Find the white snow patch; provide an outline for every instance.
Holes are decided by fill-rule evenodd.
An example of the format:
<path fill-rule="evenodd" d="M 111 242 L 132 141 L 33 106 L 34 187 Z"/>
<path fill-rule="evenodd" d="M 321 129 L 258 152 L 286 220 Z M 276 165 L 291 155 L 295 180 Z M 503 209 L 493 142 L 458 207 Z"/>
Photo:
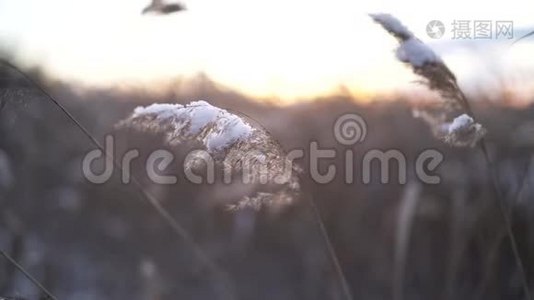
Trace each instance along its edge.
<path fill-rule="evenodd" d="M 462 114 L 454 119 L 452 123 L 445 123 L 446 127 L 445 126 L 446 134 L 441 138 L 446 142 L 454 146 L 462 147 L 467 146 L 474 147 L 485 135 L 487 131 L 483 128 L 481 124 L 475 122 L 472 117 L 471 117 L 466 114 Z"/>
<path fill-rule="evenodd" d="M 221 129 L 220 131 L 212 132 L 207 138 L 205 143 L 207 148 L 209 152 L 211 152 L 225 148 L 242 138 L 246 138 L 250 135 L 252 130 L 251 126 L 247 124 L 240 118 L 234 115 L 228 113 L 228 115 L 221 118 L 218 122 L 217 127 Z"/>
<path fill-rule="evenodd" d="M 372 19 L 383 27 L 390 33 L 400 40 L 400 45 L 396 51 L 396 56 L 400 61 L 411 64 L 414 67 L 423 67 L 426 63 L 441 62 L 441 59 L 433 50 L 418 39 L 396 18 L 389 14 L 380 13 L 370 15 Z"/>
<path fill-rule="evenodd" d="M 414 36 L 398 19 L 393 16 L 389 14 L 383 13 L 378 13 L 376 14 L 370 14 L 374 21 L 380 24 L 388 31 L 398 35 L 404 36 L 408 38 Z"/>
<path fill-rule="evenodd" d="M 160 103 L 156 103 L 145 107 L 141 106 L 136 107 L 134 110 L 133 117 L 136 117 L 144 115 L 155 114 L 162 114 L 166 112 L 170 112 L 176 109 L 184 108 L 183 107 L 183 105 L 179 104 Z"/>
<path fill-rule="evenodd" d="M 227 112 L 211 105 L 205 101 L 195 101 L 186 106 L 186 108 L 190 120 L 189 134 L 197 134 L 207 125 L 216 121 L 218 115 L 222 112 Z"/>
<path fill-rule="evenodd" d="M 240 117 L 225 110 L 214 106 L 205 101 L 193 101 L 186 105 L 162 103 L 153 104 L 146 107 L 137 107 L 134 111 L 132 118 L 148 115 L 155 115 L 157 119 L 170 121 L 177 125 L 177 130 L 183 130 L 182 133 L 189 136 L 196 136 L 204 131 L 208 132 L 203 139 L 204 144 L 209 152 L 223 150 L 239 140 L 247 138 L 252 132 L 253 128 Z"/>
<path fill-rule="evenodd" d="M 466 114 L 462 114 L 454 119 L 452 123 L 449 125 L 448 129 L 448 133 L 450 134 L 461 131 L 464 131 L 470 128 L 474 123 L 474 122 L 473 118 Z"/>
<path fill-rule="evenodd" d="M 419 40 L 415 38 L 411 38 L 407 40 L 402 42 L 399 47 L 396 51 L 396 55 L 399 60 L 403 62 L 408 63 L 415 67 L 421 67 L 428 63 L 433 63 L 441 62 L 440 56 L 437 56 L 433 50 L 425 44 Z"/>

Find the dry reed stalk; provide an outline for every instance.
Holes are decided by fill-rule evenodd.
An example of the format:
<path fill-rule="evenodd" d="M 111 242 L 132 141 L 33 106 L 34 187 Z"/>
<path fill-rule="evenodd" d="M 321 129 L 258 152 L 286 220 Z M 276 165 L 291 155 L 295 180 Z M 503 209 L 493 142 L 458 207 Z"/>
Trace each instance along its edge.
<path fill-rule="evenodd" d="M 490 176 L 493 190 L 496 195 L 498 208 L 502 218 L 522 282 L 523 291 L 526 299 L 531 300 L 525 269 L 520 255 L 504 196 L 498 183 L 498 174 L 493 162 L 490 157 L 487 145 L 484 138 L 486 131 L 480 124 L 474 122 L 475 117 L 466 96 L 460 88 L 454 75 L 439 56 L 429 47 L 417 38 L 396 18 L 388 14 L 372 14 L 371 17 L 398 40 L 400 45 L 396 52 L 397 58 L 408 65 L 414 73 L 422 77 L 422 82 L 432 90 L 437 91 L 443 98 L 443 110 L 436 115 L 429 113 L 423 114 L 423 119 L 429 123 L 437 137 L 454 146 L 473 146 L 478 145 L 483 154 Z M 452 111 L 463 112 L 451 122 L 447 122 L 447 114 Z"/>
<path fill-rule="evenodd" d="M 411 235 L 415 221 L 417 210 L 420 200 L 421 187 L 418 183 L 412 182 L 406 185 L 401 200 L 398 214 L 397 215 L 397 225 L 395 237 L 395 254 L 394 261 L 393 284 L 392 300 L 402 300 L 404 297 L 404 282 L 407 258 L 409 250 Z"/>

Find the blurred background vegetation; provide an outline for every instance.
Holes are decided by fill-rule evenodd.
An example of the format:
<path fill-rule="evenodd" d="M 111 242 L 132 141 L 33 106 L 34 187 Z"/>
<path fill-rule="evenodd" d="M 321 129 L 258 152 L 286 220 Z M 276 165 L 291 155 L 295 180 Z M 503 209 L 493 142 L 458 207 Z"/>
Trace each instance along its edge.
<path fill-rule="evenodd" d="M 356 155 L 354 170 L 358 170 L 364 152 L 370 149 L 398 149 L 406 155 L 410 167 L 419 153 L 428 148 L 439 149 L 445 157 L 437 172 L 443 180 L 437 185 L 424 185 L 416 178 L 414 169 L 408 169 L 408 184 L 381 184 L 376 171 L 371 184 L 363 185 L 357 171 L 354 184 L 344 184 L 342 176 L 329 184 L 306 184 L 307 194 L 313 196 L 355 299 L 391 299 L 399 266 L 399 228 L 408 228 L 407 252 L 403 258 L 402 293 L 406 299 L 522 299 L 521 283 L 492 190 L 487 167 L 479 150 L 451 148 L 437 141 L 424 123 L 412 117 L 410 105 L 403 100 L 362 104 L 345 95 L 317 99 L 286 106 L 260 102 L 219 86 L 205 77 L 197 87 L 155 94 L 144 90 L 84 89 L 47 79 L 37 70 L 30 70 L 31 76 L 43 85 L 100 141 L 113 130 L 113 125 L 130 114 L 134 107 L 155 102 L 187 103 L 204 98 L 214 105 L 243 112 L 264 126 L 288 150 L 297 148 L 308 149 L 309 141 L 318 141 L 322 148 L 331 147 L 341 152 L 348 149 L 335 141 L 332 130 L 336 117 L 353 111 L 367 120 L 368 132 L 365 141 L 352 147 Z M 121 183 L 119 171 L 108 184 L 94 185 L 85 180 L 81 169 L 82 157 L 95 146 L 41 92 L 9 68 L 0 68 L 0 247 L 20 263 L 60 299 L 214 299 L 231 297 L 221 293 L 220 284 L 195 256 L 189 244 L 175 236 L 160 217 L 148 204 L 138 199 L 135 188 Z M 223 271 L 238 299 L 343 299 L 339 284 L 308 202 L 303 199 L 288 209 L 277 213 L 248 211 L 230 212 L 213 200 L 226 192 L 219 186 L 192 185 L 182 181 L 172 186 L 153 185 L 141 176 L 145 188 L 151 191 L 192 236 L 194 240 Z M 488 130 L 487 141 L 499 175 L 499 184 L 505 194 L 530 285 L 534 287 L 534 214 L 531 160 L 534 143 L 533 106 L 513 107 L 481 100 L 473 103 L 479 120 Z M 44 295 L 5 260 L 0 258 L 0 295 L 39 300 Z M 119 147 L 137 147 L 143 154 L 163 145 L 162 137 L 150 137 L 121 131 Z M 340 154 L 336 159 L 322 162 L 335 164 L 339 170 L 344 170 L 344 158 Z M 408 216 L 404 212 L 408 201 L 413 204 Z M 306 158 L 298 161 L 306 170 L 308 166 Z"/>

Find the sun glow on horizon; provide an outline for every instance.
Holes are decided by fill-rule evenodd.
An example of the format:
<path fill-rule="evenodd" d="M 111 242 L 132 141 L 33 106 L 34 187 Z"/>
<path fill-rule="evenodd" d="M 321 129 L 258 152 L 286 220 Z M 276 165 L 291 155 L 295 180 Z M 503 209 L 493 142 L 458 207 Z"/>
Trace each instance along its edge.
<path fill-rule="evenodd" d="M 392 1 L 363 3 L 345 0 L 327 1 L 307 0 L 255 2 L 246 0 L 198 0 L 184 1 L 189 10 L 183 13 L 160 17 L 140 15 L 140 11 L 148 0 L 86 1 L 50 0 L 14 0 L 0 3 L 0 41 L 13 45 L 19 60 L 25 63 L 41 65 L 48 74 L 61 80 L 79 82 L 88 86 L 104 87 L 125 84 L 146 84 L 178 77 L 190 78 L 203 73 L 217 83 L 255 97 L 270 97 L 290 100 L 331 94 L 343 88 L 356 95 L 370 95 L 374 93 L 402 89 L 414 78 L 410 71 L 396 61 L 392 52 L 397 43 L 367 16 L 367 12 L 386 11 L 395 14 L 422 39 L 428 38 L 425 33 L 425 24 L 432 19 L 446 20 L 468 18 L 512 19 L 519 25 L 529 19 L 526 10 L 507 10 L 485 7 L 476 9 L 476 3 L 465 7 L 460 14 L 453 6 L 439 9 L 413 0 L 403 4 Z"/>

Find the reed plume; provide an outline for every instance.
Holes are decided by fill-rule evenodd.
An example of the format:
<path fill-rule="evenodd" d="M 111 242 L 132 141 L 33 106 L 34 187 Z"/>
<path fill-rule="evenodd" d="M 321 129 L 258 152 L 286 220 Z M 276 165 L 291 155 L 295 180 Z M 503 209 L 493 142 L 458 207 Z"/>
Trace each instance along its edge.
<path fill-rule="evenodd" d="M 499 185 L 498 174 L 489 153 L 484 137 L 486 131 L 480 124 L 476 123 L 474 114 L 465 95 L 458 85 L 456 77 L 434 51 L 417 38 L 397 19 L 389 14 L 370 14 L 371 18 L 378 23 L 398 40 L 400 44 L 396 51 L 397 58 L 411 67 L 413 72 L 422 77 L 424 84 L 441 95 L 444 100 L 442 109 L 434 111 L 415 111 L 413 116 L 421 118 L 429 124 L 436 137 L 453 146 L 479 146 L 484 156 L 492 182 L 492 187 L 497 199 L 497 203 L 516 263 L 521 276 L 523 292 L 526 299 L 531 299 L 527 278 L 514 233 L 512 227 L 507 205 L 504 200 L 503 193 Z M 447 117 L 452 113 L 457 116 L 451 120 Z"/>
<path fill-rule="evenodd" d="M 396 18 L 388 14 L 371 14 L 371 17 L 398 40 L 400 45 L 396 50 L 396 57 L 410 67 L 415 74 L 422 78 L 419 82 L 427 86 L 430 90 L 435 91 L 442 97 L 441 108 L 437 110 L 414 110 L 414 116 L 423 120 L 429 124 L 435 136 L 441 140 L 451 145 L 460 147 L 467 146 L 473 147 L 486 134 L 486 130 L 479 124 L 474 121 L 472 110 L 467 99 L 459 86 L 455 75 L 435 52 L 414 35 Z"/>
<path fill-rule="evenodd" d="M 172 147 L 179 147 L 185 143 L 200 147 L 203 151 L 191 156 L 185 162 L 184 168 L 198 170 L 208 161 L 212 161 L 224 170 L 225 174 L 239 174 L 244 183 L 255 187 L 251 193 L 243 196 L 227 206 L 231 210 L 247 208 L 258 210 L 265 206 L 271 207 L 276 206 L 282 207 L 292 203 L 300 193 L 299 168 L 288 159 L 285 152 L 276 140 L 265 130 L 251 120 L 245 117 L 214 106 L 205 101 L 195 101 L 186 105 L 174 104 L 153 104 L 146 107 L 139 107 L 135 109 L 131 116 L 117 124 L 116 128 L 128 128 L 151 134 L 162 134 L 165 138 L 164 143 Z"/>

